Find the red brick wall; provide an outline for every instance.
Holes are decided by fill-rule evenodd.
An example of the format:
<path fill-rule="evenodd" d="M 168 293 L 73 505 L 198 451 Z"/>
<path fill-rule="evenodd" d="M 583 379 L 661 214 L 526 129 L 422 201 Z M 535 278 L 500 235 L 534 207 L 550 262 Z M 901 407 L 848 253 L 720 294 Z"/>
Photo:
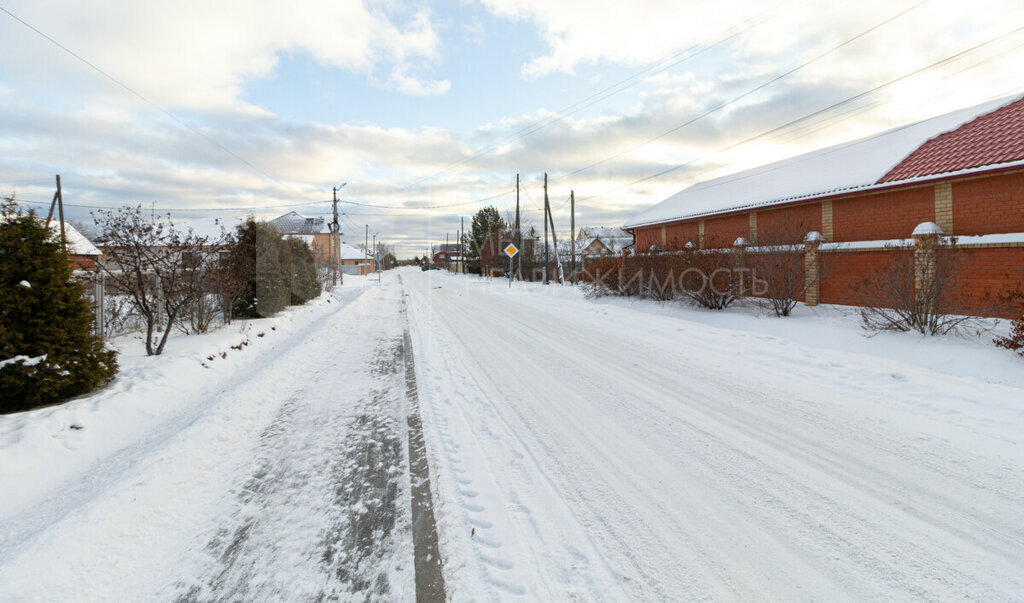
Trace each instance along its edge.
<path fill-rule="evenodd" d="M 1024 247 L 1003 247 L 1001 248 L 986 248 L 966 249 L 963 253 L 963 259 L 959 269 L 957 284 L 967 297 L 968 307 L 975 312 L 1010 318 L 1016 315 L 1014 311 L 1007 312 L 1005 308 L 993 308 L 1001 294 L 1024 286 Z"/>
<path fill-rule="evenodd" d="M 638 228 L 634 231 L 635 245 L 635 250 L 641 253 L 645 253 L 649 251 L 651 245 L 661 246 L 661 226 L 656 227 Z"/>
<path fill-rule="evenodd" d="M 934 187 L 930 185 L 916 188 L 833 200 L 833 240 L 842 242 L 859 241 L 884 240 L 910 237 L 913 230 L 917 225 L 923 222 L 935 221 L 935 202 Z"/>
<path fill-rule="evenodd" d="M 1024 173 L 988 177 L 952 183 L 953 203 L 953 219 L 954 233 L 958 235 L 972 235 L 1017 232 L 1024 232 Z"/>
<path fill-rule="evenodd" d="M 785 238 L 794 233 L 798 235 L 798 240 L 802 240 L 806 233 L 812 231 L 822 232 L 822 219 L 821 203 L 817 203 L 800 205 L 777 209 L 757 212 L 757 223 L 758 241 L 762 243 L 769 243 L 787 242 L 779 239 Z"/>
<path fill-rule="evenodd" d="M 743 213 L 709 219 L 705 219 L 705 248 L 709 249 L 731 247 L 737 237 L 743 237 L 749 239 L 749 213 Z"/>
<path fill-rule="evenodd" d="M 821 303 L 852 305 L 857 305 L 859 296 L 855 290 L 855 286 L 871 273 L 883 269 L 894 253 L 913 253 L 912 250 L 897 252 L 886 250 L 868 250 L 852 252 L 819 252 L 819 272 L 821 276 L 819 299 Z"/>
<path fill-rule="evenodd" d="M 688 222 L 666 225 L 666 249 L 674 250 L 683 249 L 687 242 L 692 242 L 695 246 L 699 246 L 699 220 Z"/>

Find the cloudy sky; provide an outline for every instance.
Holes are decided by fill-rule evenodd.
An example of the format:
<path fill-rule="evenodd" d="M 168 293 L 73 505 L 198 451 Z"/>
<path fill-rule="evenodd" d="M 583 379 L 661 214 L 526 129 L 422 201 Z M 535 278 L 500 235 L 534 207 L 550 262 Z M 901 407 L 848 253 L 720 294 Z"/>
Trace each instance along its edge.
<path fill-rule="evenodd" d="M 203 217 L 254 215 L 269 219 L 293 209 L 307 215 L 328 214 L 333 186 L 349 183 L 341 192 L 342 228 L 350 242 L 361 242 L 366 225 L 405 256 L 421 253 L 488 203 L 507 213 L 515 207 L 515 174 L 522 175 L 524 220 L 540 227 L 545 171 L 558 230 L 569 230 L 569 192 L 577 194 L 577 225 L 618 226 L 633 215 L 696 182 L 1011 94 L 1024 94 L 1024 2 L 1017 0 L 865 0 L 849 3 L 803 0 L 475 0 L 437 2 L 329 0 L 0 0 L 0 190 L 44 211 L 60 173 L 69 217 L 88 220 L 90 208 L 140 204 L 181 221 Z"/>

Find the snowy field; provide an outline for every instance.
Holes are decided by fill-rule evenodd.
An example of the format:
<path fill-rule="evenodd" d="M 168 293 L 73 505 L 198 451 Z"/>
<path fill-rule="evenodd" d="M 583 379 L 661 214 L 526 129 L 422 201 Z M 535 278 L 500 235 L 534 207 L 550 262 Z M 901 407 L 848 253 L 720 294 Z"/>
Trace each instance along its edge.
<path fill-rule="evenodd" d="M 403 330 L 409 325 L 447 597 L 454 600 L 590 600 L 1019 599 L 1024 588 L 1024 361 L 980 338 L 864 337 L 855 319 L 830 308 L 798 308 L 795 318 L 781 320 L 734 309 L 718 313 L 623 299 L 589 300 L 569 287 L 518 284 L 411 269 L 385 274 L 382 280 L 351 277 L 335 292 L 272 319 L 238 323 L 210 335 L 172 339 L 163 358 L 145 358 L 140 340 L 121 338 L 122 373 L 110 388 L 64 405 L 0 418 L 0 600 L 214 600 L 415 599 L 407 423 L 411 397 L 403 361 Z"/>

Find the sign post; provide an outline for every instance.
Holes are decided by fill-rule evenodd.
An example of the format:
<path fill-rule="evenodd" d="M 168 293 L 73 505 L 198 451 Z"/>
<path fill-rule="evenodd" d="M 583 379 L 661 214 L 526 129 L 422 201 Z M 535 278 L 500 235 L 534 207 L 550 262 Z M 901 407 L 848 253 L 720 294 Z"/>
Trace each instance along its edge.
<path fill-rule="evenodd" d="M 510 243 L 504 250 L 504 253 L 508 256 L 509 260 L 509 267 L 508 274 L 509 284 L 509 288 L 511 288 L 513 277 L 513 258 L 519 251 L 514 243 Z"/>

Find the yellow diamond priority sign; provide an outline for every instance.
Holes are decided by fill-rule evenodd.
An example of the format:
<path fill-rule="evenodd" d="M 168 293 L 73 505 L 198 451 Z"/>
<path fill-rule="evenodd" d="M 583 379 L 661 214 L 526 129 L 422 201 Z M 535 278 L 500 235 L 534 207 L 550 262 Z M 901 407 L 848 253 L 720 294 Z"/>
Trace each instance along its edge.
<path fill-rule="evenodd" d="M 510 259 L 514 257 L 519 251 L 517 247 L 511 243 L 504 249 L 504 252 Z"/>

